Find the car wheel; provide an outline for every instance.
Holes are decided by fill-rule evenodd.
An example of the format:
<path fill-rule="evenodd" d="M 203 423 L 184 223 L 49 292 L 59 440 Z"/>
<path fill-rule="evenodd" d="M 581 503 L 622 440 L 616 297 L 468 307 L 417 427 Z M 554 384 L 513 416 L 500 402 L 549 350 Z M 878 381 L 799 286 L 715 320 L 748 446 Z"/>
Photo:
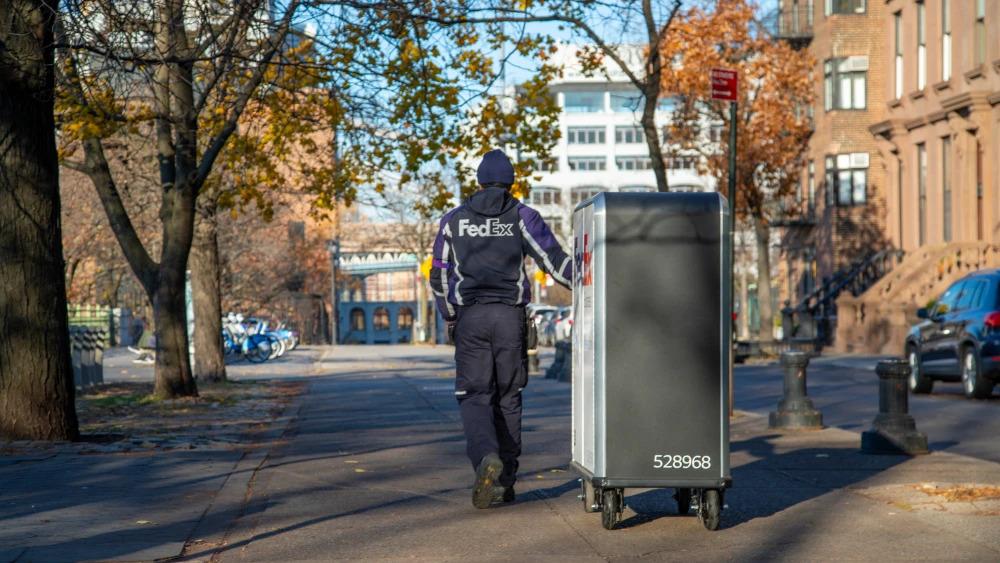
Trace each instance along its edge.
<path fill-rule="evenodd" d="M 984 399 L 991 395 L 993 386 L 993 382 L 983 377 L 978 355 L 977 351 L 974 346 L 968 346 L 963 349 L 962 364 L 962 374 L 961 379 L 964 392 L 967 398 Z"/>
<path fill-rule="evenodd" d="M 909 388 L 912 393 L 919 394 L 926 394 L 932 392 L 934 381 L 923 373 L 922 364 L 920 357 L 918 347 L 910 345 L 907 349 L 907 356 L 911 370 L 909 378 Z"/>

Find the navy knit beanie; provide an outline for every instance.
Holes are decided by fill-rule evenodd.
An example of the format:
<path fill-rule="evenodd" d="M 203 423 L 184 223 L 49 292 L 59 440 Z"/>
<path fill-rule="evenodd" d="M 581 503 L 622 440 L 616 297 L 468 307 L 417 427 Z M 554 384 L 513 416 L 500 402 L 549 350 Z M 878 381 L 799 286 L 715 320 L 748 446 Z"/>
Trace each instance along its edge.
<path fill-rule="evenodd" d="M 477 171 L 477 179 L 479 184 L 484 186 L 492 184 L 503 184 L 509 186 L 513 185 L 514 181 L 514 169 L 509 159 L 503 151 L 499 149 L 494 149 L 484 155 Z"/>

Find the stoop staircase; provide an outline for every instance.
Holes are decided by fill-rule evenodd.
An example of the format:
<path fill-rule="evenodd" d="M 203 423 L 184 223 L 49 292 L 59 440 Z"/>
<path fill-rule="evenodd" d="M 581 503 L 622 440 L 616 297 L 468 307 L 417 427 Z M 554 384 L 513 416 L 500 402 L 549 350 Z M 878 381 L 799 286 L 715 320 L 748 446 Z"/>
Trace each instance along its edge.
<path fill-rule="evenodd" d="M 842 353 L 902 354 L 905 337 L 909 329 L 916 321 L 916 310 L 939 296 L 951 283 L 965 275 L 977 270 L 1000 267 L 1000 246 L 984 242 L 957 242 L 927 246 L 906 255 L 900 263 L 863 292 L 855 295 L 844 293 L 836 298 L 835 309 L 837 310 L 834 349 Z"/>

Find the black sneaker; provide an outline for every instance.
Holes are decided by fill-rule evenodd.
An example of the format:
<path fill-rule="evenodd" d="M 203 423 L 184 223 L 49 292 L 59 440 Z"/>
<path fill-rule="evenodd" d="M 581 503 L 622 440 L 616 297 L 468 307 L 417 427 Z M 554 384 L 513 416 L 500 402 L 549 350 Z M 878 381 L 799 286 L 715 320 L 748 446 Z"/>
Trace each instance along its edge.
<path fill-rule="evenodd" d="M 477 508 L 484 509 L 489 508 L 493 501 L 493 495 L 494 483 L 503 470 L 503 463 L 496 453 L 491 453 L 484 457 L 477 470 L 476 479 L 473 490 L 472 501 L 473 505 Z"/>
<path fill-rule="evenodd" d="M 499 486 L 493 486 L 493 495 L 492 504 L 511 503 L 515 501 L 515 491 L 513 486 L 509 487 Z"/>

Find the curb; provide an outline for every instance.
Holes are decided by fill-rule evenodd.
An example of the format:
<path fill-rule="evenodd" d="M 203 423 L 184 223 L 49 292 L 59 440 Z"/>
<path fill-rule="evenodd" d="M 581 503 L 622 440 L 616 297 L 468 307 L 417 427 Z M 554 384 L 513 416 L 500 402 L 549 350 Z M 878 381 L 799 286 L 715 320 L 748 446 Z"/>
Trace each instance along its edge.
<path fill-rule="evenodd" d="M 252 502 L 254 484 L 259 470 L 264 466 L 271 455 L 271 450 L 277 446 L 269 448 L 255 448 L 246 450 L 235 464 L 186 540 L 184 549 L 173 561 L 202 561 L 215 560 L 227 546 L 229 540 L 245 515 L 249 513 L 248 508 Z M 289 403 L 266 431 L 257 437 L 256 443 L 272 443 L 286 436 L 298 417 L 309 389 L 308 384 L 304 391 Z"/>

